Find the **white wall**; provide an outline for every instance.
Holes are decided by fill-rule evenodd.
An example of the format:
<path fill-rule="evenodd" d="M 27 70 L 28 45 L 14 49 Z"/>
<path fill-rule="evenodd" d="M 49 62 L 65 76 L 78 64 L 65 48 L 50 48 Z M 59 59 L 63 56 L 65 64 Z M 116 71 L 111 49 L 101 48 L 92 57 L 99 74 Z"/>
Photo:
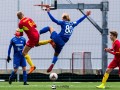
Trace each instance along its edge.
<path fill-rule="evenodd" d="M 70 67 L 69 58 L 73 57 L 72 56 L 72 52 L 78 52 L 82 51 L 91 52 L 92 54 L 92 58 L 101 58 L 101 35 L 91 23 L 86 19 L 74 29 L 74 32 L 71 38 L 64 48 L 61 54 L 60 54 L 59 58 L 61 58 L 57 63 L 55 68 L 68 68 Z M 6 63 L 4 59 L 7 57 L 7 52 L 8 46 L 10 39 L 15 35 L 13 35 L 17 27 L 18 19 L 17 21 L 16 13 L 18 9 L 18 0 L 0 0 L 0 45 L 0 61 L 1 59 L 0 65 L 0 69 L 5 69 L 6 66 Z M 40 0 L 20 0 L 19 6 L 20 4 L 20 10 L 24 12 L 26 16 L 33 18 L 33 19 L 36 23 L 38 27 L 37 29 L 39 30 L 45 26 L 49 25 L 50 26 L 54 27 L 54 28 L 58 33 L 60 30 L 60 26 L 58 26 L 50 20 L 46 12 L 41 10 L 41 8 L 39 7 L 35 7 L 32 5 L 41 3 L 40 2 Z M 53 56 L 54 51 L 50 45 L 45 45 L 47 46 L 43 46 L 36 48 L 32 49 L 30 52 L 31 57 L 34 58 L 33 61 L 37 67 L 37 68 L 44 69 L 48 68 L 49 64 L 51 63 L 51 59 Z M 118 0 L 109 0 L 110 6 L 108 21 L 109 21 L 109 26 L 108 26 L 110 30 L 113 29 L 117 30 L 119 33 L 120 17 L 120 10 L 119 12 L 120 5 L 120 1 Z M 74 21 L 81 17 L 83 15 L 77 10 L 72 10 L 74 9 L 70 10 L 55 10 L 51 11 L 54 17 L 60 20 L 61 18 L 62 13 L 65 12 L 69 13 L 72 21 Z M 101 26 L 102 19 L 100 10 L 92 10 L 91 9 L 92 13 L 91 17 Z M 74 3 L 89 3 L 94 4 L 99 3 L 103 0 L 70 0 Z M 93 68 L 101 68 L 101 59 L 93 59 L 92 62 Z M 40 36 L 40 39 L 49 39 L 49 33 L 47 33 L 45 34 Z M 65 0 L 58 0 L 58 3 L 69 3 Z M 12 63 L 8 64 L 8 68 L 12 68 Z M 109 42 L 108 45 L 111 46 L 111 42 L 109 38 Z M 109 54 L 109 58 L 112 58 L 113 56 Z M 11 56 L 12 58 L 12 53 Z M 42 58 L 44 59 L 39 59 Z M 63 64 L 64 62 L 64 66 Z"/>

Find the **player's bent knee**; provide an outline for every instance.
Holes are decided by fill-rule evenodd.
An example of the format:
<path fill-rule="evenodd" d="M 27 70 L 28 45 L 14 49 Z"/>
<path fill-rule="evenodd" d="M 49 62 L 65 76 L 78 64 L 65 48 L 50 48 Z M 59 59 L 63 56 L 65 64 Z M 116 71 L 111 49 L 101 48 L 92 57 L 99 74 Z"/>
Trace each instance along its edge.
<path fill-rule="evenodd" d="M 22 55 L 25 56 L 26 54 L 22 52 Z"/>
<path fill-rule="evenodd" d="M 28 54 L 24 52 L 23 53 L 22 51 L 22 55 L 25 56 Z"/>
<path fill-rule="evenodd" d="M 110 74 L 110 72 L 114 69 L 110 68 L 107 68 L 106 73 Z"/>
<path fill-rule="evenodd" d="M 52 27 L 49 27 L 50 32 L 51 34 L 54 30 Z"/>

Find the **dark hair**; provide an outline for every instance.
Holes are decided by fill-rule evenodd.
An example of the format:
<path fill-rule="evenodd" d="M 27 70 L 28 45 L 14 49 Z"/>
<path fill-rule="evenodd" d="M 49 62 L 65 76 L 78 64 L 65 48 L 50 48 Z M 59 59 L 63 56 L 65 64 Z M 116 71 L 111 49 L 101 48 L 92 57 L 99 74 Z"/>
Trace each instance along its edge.
<path fill-rule="evenodd" d="M 68 14 L 67 13 L 63 13 L 62 18 L 63 20 L 70 21 L 70 18 Z"/>
<path fill-rule="evenodd" d="M 20 11 L 16 13 L 18 14 L 17 15 L 18 19 L 22 19 L 24 14 Z"/>
<path fill-rule="evenodd" d="M 70 21 L 70 18 L 69 17 L 65 15 L 64 17 L 63 15 L 63 19 L 69 21 Z"/>
<path fill-rule="evenodd" d="M 118 33 L 115 31 L 110 31 L 110 34 L 116 37 L 117 38 L 118 37 Z"/>

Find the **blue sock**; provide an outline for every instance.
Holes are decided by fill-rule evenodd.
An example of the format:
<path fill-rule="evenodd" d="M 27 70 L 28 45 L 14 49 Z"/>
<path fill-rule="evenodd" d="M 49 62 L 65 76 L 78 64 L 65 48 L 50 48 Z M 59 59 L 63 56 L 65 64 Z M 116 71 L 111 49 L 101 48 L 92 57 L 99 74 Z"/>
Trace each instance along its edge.
<path fill-rule="evenodd" d="M 49 26 L 45 27 L 38 32 L 41 34 L 45 33 L 50 30 Z"/>
<path fill-rule="evenodd" d="M 27 75 L 26 71 L 23 71 L 23 81 L 26 82 L 27 82 Z"/>
<path fill-rule="evenodd" d="M 55 64 L 58 59 L 57 55 L 56 57 L 55 55 L 53 58 L 52 64 Z"/>
<path fill-rule="evenodd" d="M 13 70 L 9 78 L 12 79 L 14 78 L 15 74 L 15 72 Z"/>

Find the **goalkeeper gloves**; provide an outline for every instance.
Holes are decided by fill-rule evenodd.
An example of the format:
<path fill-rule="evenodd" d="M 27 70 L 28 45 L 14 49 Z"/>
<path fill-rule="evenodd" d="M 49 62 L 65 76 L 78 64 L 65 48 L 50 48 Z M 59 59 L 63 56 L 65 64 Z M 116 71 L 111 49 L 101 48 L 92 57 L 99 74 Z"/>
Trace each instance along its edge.
<path fill-rule="evenodd" d="M 6 60 L 7 60 L 8 64 L 11 59 L 9 55 Z"/>

